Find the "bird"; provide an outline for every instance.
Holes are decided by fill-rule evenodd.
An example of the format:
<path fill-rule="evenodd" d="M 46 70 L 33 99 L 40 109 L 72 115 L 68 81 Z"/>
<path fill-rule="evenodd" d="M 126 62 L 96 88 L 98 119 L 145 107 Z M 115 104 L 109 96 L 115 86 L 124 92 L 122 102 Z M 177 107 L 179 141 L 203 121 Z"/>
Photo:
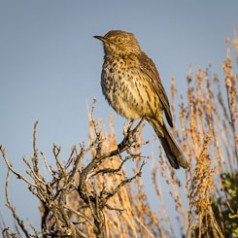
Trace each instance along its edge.
<path fill-rule="evenodd" d="M 170 164 L 174 169 L 185 168 L 185 169 L 189 167 L 189 163 L 168 128 L 164 119 L 164 115 L 170 127 L 173 127 L 173 120 L 170 108 L 170 104 L 164 88 L 161 82 L 159 73 L 153 61 L 141 50 L 140 46 L 133 33 L 120 30 L 111 30 L 103 36 L 96 35 L 94 37 L 102 42 L 104 47 L 104 61 L 101 74 L 101 83 L 102 91 L 107 101 L 118 114 L 132 121 L 139 119 L 145 119 L 153 128 L 161 143 Z"/>

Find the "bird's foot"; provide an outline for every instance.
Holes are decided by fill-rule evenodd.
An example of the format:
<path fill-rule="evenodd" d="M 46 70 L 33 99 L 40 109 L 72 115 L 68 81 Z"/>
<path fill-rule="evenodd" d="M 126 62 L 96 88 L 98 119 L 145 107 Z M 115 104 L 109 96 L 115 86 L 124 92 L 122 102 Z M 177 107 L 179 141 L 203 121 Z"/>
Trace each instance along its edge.
<path fill-rule="evenodd" d="M 141 125 L 144 120 L 144 118 L 141 118 L 141 119 L 134 129 L 131 130 L 132 125 L 134 121 L 135 120 L 131 120 L 125 132 L 124 131 L 124 136 L 128 138 L 132 137 L 133 138 L 138 130 L 138 129 Z"/>

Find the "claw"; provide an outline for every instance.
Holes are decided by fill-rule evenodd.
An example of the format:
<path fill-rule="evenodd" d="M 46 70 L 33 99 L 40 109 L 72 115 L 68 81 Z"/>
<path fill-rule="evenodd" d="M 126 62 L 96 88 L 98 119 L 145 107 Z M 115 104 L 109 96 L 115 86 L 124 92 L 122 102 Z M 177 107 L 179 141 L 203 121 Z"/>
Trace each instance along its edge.
<path fill-rule="evenodd" d="M 130 120 L 130 122 L 127 129 L 127 135 L 129 133 L 131 128 L 134 121 L 135 120 Z"/>
<path fill-rule="evenodd" d="M 130 136 L 130 135 L 134 135 L 144 120 L 144 118 L 142 117 L 138 124 L 136 126 L 133 130 L 130 130 L 134 121 L 135 120 L 131 120 L 128 127 L 127 131 L 127 135 Z"/>

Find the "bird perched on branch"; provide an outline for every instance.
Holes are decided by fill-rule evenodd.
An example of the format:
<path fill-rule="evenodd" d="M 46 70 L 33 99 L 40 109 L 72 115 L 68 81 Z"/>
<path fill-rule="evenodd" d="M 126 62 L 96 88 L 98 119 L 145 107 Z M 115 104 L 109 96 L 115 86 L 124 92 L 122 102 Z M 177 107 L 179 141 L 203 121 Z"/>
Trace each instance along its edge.
<path fill-rule="evenodd" d="M 144 119 L 148 121 L 155 131 L 160 140 L 171 166 L 177 170 L 180 166 L 186 169 L 189 165 L 181 150 L 177 144 L 173 136 L 168 129 L 163 118 L 163 113 L 164 111 L 168 124 L 173 128 L 173 122 L 167 95 L 161 82 L 159 74 L 154 63 L 141 49 L 136 39 L 132 33 L 119 30 L 113 30 L 108 32 L 105 36 L 93 36 L 103 42 L 105 54 L 101 77 L 101 84 L 103 93 L 106 99 L 116 112 L 129 120 Z"/>

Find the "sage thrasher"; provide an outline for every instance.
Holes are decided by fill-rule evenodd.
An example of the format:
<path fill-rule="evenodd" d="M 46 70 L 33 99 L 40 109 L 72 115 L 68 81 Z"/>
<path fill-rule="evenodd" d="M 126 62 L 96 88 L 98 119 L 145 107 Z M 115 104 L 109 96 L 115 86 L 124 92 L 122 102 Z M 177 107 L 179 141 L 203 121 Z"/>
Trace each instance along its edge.
<path fill-rule="evenodd" d="M 181 150 L 175 141 L 174 137 L 167 128 L 163 118 L 163 112 L 164 112 L 168 123 L 172 128 L 173 122 L 167 95 L 161 82 L 159 74 L 154 63 L 141 49 L 137 41 L 132 33 L 119 30 L 113 30 L 108 32 L 105 36 L 93 36 L 103 42 L 105 54 L 101 77 L 101 84 L 103 93 L 108 102 L 117 113 L 128 119 L 135 120 L 141 118 L 143 118 L 147 120 L 153 128 L 161 142 L 168 159 L 172 167 L 176 169 L 180 167 L 187 168 L 189 165 Z"/>

